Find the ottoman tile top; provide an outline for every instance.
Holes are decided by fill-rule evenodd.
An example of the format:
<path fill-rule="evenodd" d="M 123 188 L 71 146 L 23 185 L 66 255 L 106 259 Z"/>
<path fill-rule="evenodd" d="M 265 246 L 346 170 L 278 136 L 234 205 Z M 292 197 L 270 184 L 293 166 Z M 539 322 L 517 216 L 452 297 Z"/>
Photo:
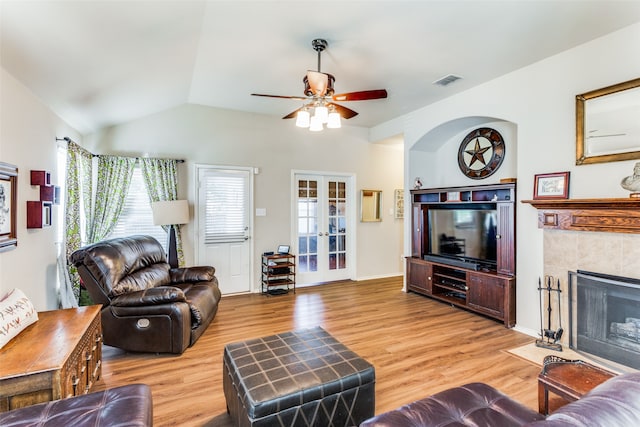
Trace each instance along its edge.
<path fill-rule="evenodd" d="M 237 388 L 238 395 L 250 418 L 258 418 L 353 389 L 357 389 L 363 385 L 375 383 L 375 372 L 373 366 L 334 338 L 321 327 L 282 333 L 274 335 L 225 345 L 224 361 Z"/>

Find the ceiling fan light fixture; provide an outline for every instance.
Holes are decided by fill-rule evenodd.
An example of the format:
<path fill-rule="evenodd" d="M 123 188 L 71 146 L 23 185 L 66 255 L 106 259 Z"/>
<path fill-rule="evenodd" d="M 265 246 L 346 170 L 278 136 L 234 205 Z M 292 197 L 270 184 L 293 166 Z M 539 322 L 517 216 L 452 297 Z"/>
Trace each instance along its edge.
<path fill-rule="evenodd" d="M 295 123 L 297 127 L 308 128 L 312 131 L 322 131 L 325 127 L 329 129 L 341 128 L 341 119 L 350 119 L 358 115 L 357 112 L 339 104 L 335 104 L 330 101 L 357 101 L 383 99 L 388 97 L 385 89 L 368 90 L 344 93 L 336 95 L 334 89 L 335 76 L 321 71 L 321 54 L 328 46 L 326 39 L 313 39 L 312 45 L 318 56 L 318 63 L 317 70 L 308 70 L 303 79 L 305 97 L 295 96 L 274 95 L 253 93 L 250 95 L 265 97 L 301 100 L 306 102 L 302 107 L 282 117 L 284 119 L 291 119 L 296 117 Z"/>
<path fill-rule="evenodd" d="M 310 118 L 310 123 L 309 130 L 314 132 L 321 131 L 323 130 L 323 126 L 322 121 L 316 116 L 318 115 L 315 115 Z"/>
<path fill-rule="evenodd" d="M 334 111 L 330 113 L 329 113 L 328 117 L 327 128 L 334 129 L 341 128 L 341 119 L 340 114 Z"/>
<path fill-rule="evenodd" d="M 307 109 L 303 109 L 299 111 L 298 112 L 296 118 L 296 125 L 297 127 L 308 128 L 310 125 L 310 114 L 308 110 Z"/>
<path fill-rule="evenodd" d="M 328 108 L 325 106 L 316 106 L 315 109 L 314 116 L 318 118 L 322 124 L 327 123 L 328 119 Z"/>

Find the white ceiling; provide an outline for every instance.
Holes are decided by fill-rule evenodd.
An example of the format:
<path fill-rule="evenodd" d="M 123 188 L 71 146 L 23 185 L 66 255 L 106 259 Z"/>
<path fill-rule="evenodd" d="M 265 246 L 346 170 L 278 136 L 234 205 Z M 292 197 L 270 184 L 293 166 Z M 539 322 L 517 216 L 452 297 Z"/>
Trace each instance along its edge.
<path fill-rule="evenodd" d="M 322 54 L 322 71 L 334 74 L 336 93 L 386 88 L 390 97 L 382 100 L 347 102 L 346 106 L 361 113 L 347 123 L 368 128 L 623 27 L 640 21 L 640 1 L 583 0 L 425 1 L 144 1 L 0 0 L 0 64 L 82 134 L 187 103 L 272 115 L 277 119 L 300 107 L 300 101 L 252 97 L 250 93 L 302 96 L 302 79 L 308 69 L 316 70 L 317 56 L 311 45 L 312 38 L 327 38 L 330 47 Z M 450 73 L 464 78 L 446 87 L 436 86 L 432 82 Z"/>

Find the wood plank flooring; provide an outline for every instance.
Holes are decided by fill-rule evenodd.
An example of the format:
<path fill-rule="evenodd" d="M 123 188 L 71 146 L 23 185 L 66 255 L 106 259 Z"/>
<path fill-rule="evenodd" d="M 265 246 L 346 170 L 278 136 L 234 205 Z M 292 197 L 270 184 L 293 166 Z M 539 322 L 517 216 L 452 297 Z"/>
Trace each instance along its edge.
<path fill-rule="evenodd" d="M 374 365 L 376 370 L 376 415 L 444 389 L 476 381 L 488 383 L 529 407 L 537 410 L 537 377 L 540 367 L 508 354 L 506 350 L 531 342 L 533 338 L 506 328 L 501 323 L 416 294 L 402 292 L 402 277 L 358 282 L 338 282 L 319 286 L 298 288 L 296 295 L 267 296 L 256 294 L 225 297 L 221 302 L 216 318 L 194 346 L 181 355 L 133 354 L 109 347 L 104 347 L 102 378 L 95 386 L 95 391 L 126 384 L 140 382 L 151 385 L 154 402 L 154 426 L 202 426 L 213 427 L 230 425 L 222 387 L 222 355 L 224 344 L 301 328 L 321 326 L 344 344 Z"/>

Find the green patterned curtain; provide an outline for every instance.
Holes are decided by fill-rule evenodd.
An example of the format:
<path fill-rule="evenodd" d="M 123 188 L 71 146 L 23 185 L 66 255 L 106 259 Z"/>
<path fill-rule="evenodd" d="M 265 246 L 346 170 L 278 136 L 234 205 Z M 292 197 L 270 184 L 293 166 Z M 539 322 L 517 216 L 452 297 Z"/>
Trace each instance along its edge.
<path fill-rule="evenodd" d="M 70 141 L 67 146 L 66 170 L 65 221 L 64 247 L 61 253 L 65 254 L 65 263 L 68 263 L 70 254 L 81 247 L 86 240 L 83 228 L 82 218 L 90 212 L 92 185 L 91 181 L 92 173 L 92 154 L 76 144 Z M 70 286 L 73 290 L 75 298 L 79 298 L 80 280 L 76 268 L 67 264 L 70 283 L 63 283 L 63 286 Z"/>
<path fill-rule="evenodd" d="M 177 200 L 177 165 L 178 161 L 174 159 L 141 158 L 140 161 L 142 174 L 147 190 L 150 202 Z M 178 257 L 178 266 L 184 266 L 184 256 L 182 247 L 181 230 L 181 225 L 176 225 L 176 242 Z M 163 226 L 163 229 L 168 232 L 169 226 Z"/>
<path fill-rule="evenodd" d="M 94 243 L 104 239 L 109 235 L 115 226 L 122 210 L 127 194 L 136 160 L 135 158 L 111 156 L 98 156 L 97 179 L 97 184 L 95 202 L 90 221 L 88 225 L 88 233 L 87 243 Z"/>

